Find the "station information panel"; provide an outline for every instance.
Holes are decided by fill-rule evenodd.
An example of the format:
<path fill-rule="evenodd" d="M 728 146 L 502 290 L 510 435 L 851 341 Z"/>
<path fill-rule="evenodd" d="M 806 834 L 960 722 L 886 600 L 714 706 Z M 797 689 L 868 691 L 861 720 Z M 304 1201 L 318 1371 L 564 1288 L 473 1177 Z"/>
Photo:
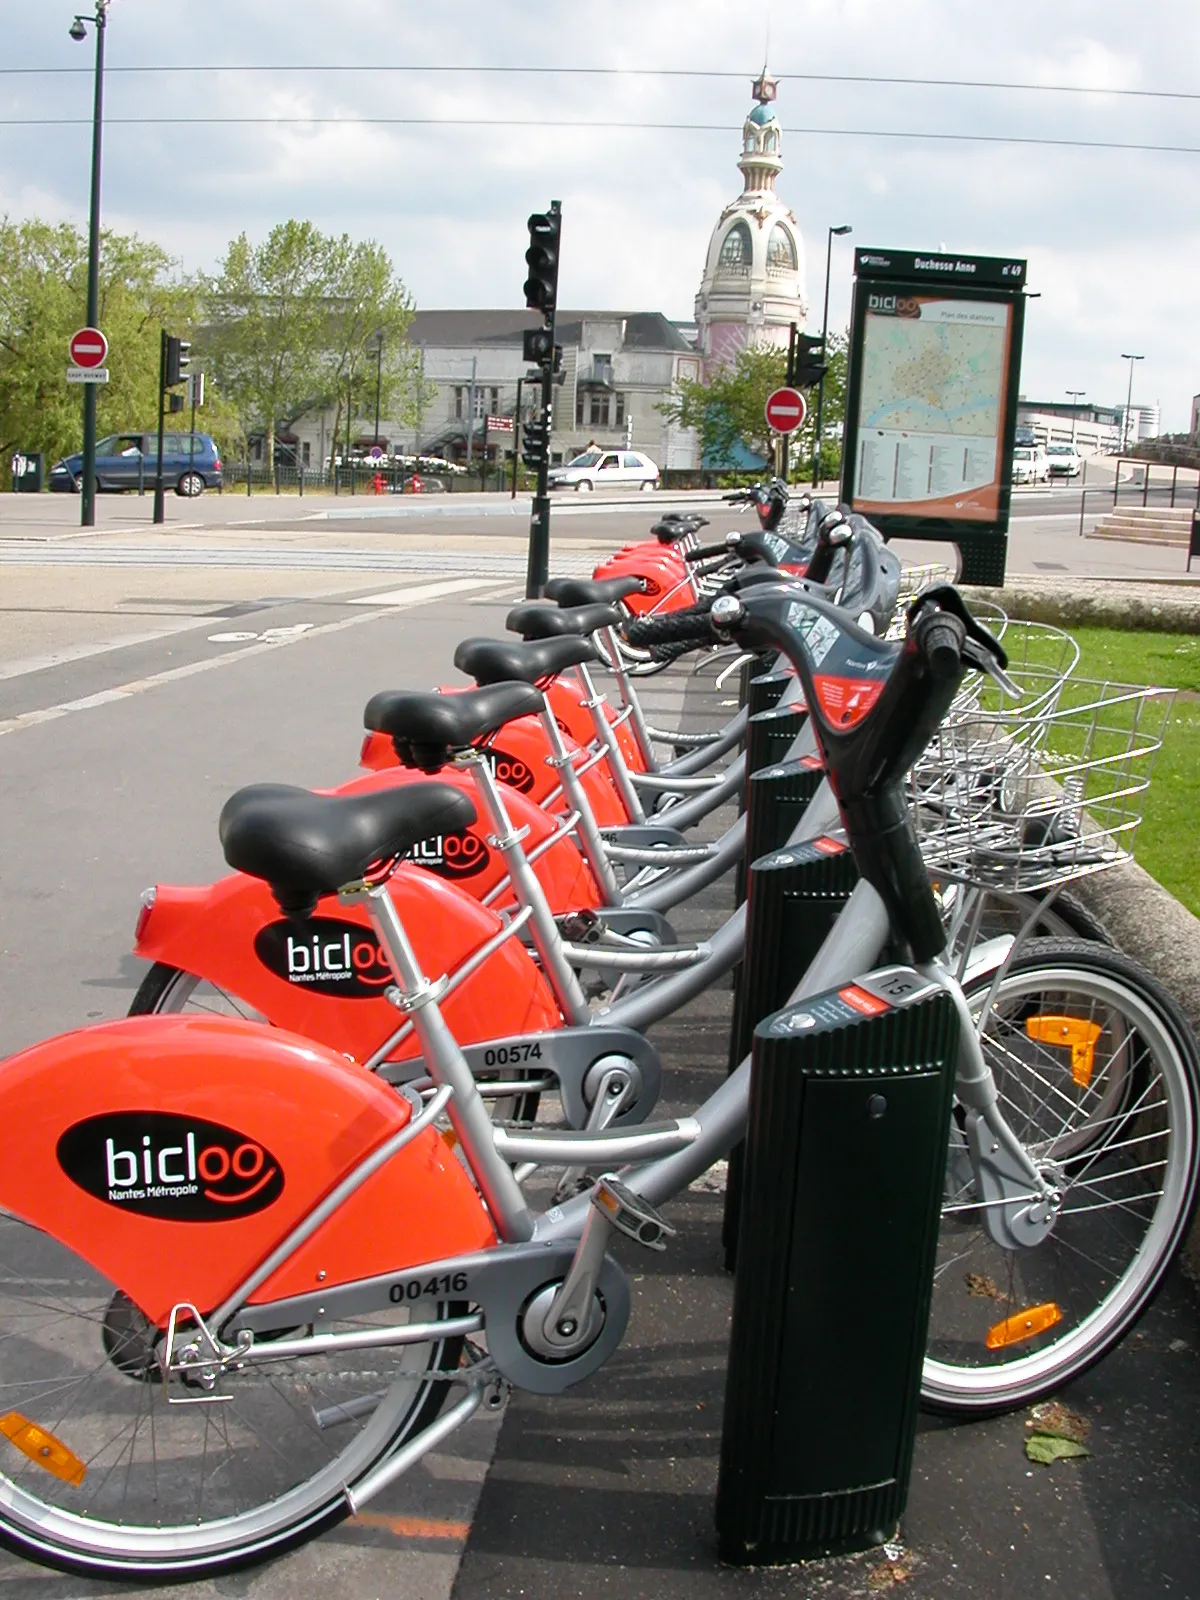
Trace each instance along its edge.
<path fill-rule="evenodd" d="M 959 545 L 964 582 L 1002 584 L 1005 571 L 1027 264 L 1023 260 L 863 249 L 856 251 L 841 499 L 873 521 L 887 537 L 945 540 Z"/>

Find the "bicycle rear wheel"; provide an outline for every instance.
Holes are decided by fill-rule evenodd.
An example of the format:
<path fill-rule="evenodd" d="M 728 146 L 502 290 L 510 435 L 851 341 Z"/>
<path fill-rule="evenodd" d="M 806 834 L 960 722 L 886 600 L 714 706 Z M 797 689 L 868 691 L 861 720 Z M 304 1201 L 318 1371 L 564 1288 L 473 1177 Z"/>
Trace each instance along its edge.
<path fill-rule="evenodd" d="M 349 1513 L 345 1490 L 403 1441 L 411 1440 L 433 1423 L 447 1393 L 445 1377 L 461 1360 L 462 1337 L 249 1367 L 222 1375 L 216 1389 L 230 1398 L 190 1404 L 169 1403 L 154 1350 L 160 1333 L 123 1294 L 54 1238 L 8 1214 L 0 1214 L 0 1381 L 5 1413 L 0 1419 L 0 1543 L 28 1559 L 70 1571 L 148 1580 L 194 1577 L 253 1562 L 314 1536 Z M 429 1299 L 321 1330 L 339 1332 L 385 1322 L 438 1322 L 458 1308 Z M 187 1392 L 173 1380 L 174 1399 Z"/>
<path fill-rule="evenodd" d="M 1200 1067 L 1195 1040 L 1175 1003 L 1144 969 L 1114 949 L 1083 941 L 1035 940 L 1017 955 L 985 1016 L 991 983 L 984 978 L 966 989 L 1007 1122 L 1062 1200 L 1057 1220 L 1039 1244 L 1018 1250 L 1001 1248 L 987 1233 L 958 1114 L 952 1129 L 922 1391 L 926 1403 L 943 1410 L 980 1414 L 1030 1403 L 1079 1375 L 1119 1342 L 1148 1307 L 1184 1237 L 1197 1200 Z"/>

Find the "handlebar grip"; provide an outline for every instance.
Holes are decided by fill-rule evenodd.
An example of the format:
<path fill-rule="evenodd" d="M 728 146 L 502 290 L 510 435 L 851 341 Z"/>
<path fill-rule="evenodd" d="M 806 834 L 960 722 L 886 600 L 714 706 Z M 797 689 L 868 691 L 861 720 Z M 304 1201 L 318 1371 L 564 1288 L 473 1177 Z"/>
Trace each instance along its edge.
<path fill-rule="evenodd" d="M 624 634 L 630 644 L 639 647 L 677 643 L 705 643 L 715 640 L 709 605 L 702 605 L 662 615 L 638 618 L 626 624 Z"/>
<path fill-rule="evenodd" d="M 732 555 L 733 550 L 725 540 L 722 543 L 699 547 L 691 551 L 683 552 L 684 558 L 689 564 L 719 557 Z"/>
<path fill-rule="evenodd" d="M 942 613 L 932 613 L 929 620 L 920 630 L 918 640 L 919 646 L 933 676 L 940 679 L 948 679 L 957 676 L 961 670 L 964 629 L 957 619 Z"/>

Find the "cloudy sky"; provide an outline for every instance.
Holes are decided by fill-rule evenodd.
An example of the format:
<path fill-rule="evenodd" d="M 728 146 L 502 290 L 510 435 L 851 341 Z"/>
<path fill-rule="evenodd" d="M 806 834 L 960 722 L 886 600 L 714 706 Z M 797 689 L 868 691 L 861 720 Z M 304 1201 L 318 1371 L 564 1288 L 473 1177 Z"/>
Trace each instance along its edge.
<path fill-rule="evenodd" d="M 560 197 L 565 214 L 561 301 L 690 317 L 709 233 L 723 204 L 738 192 L 737 139 L 768 39 L 785 136 L 781 189 L 807 240 L 810 325 L 819 324 L 826 226 L 850 222 L 854 239 L 835 242 L 830 322 L 843 327 L 848 312 L 851 244 L 1027 256 L 1031 291 L 1021 390 L 1049 400 L 1077 388 L 1101 403 L 1123 402 L 1128 368 L 1120 353 L 1140 353 L 1133 399 L 1162 403 L 1164 428 L 1183 429 L 1200 382 L 1200 86 L 1190 68 L 1200 56 L 1200 8 L 1180 0 L 1017 0 L 987 8 L 971 0 L 796 0 L 757 7 L 735 0 L 618 0 L 579 9 L 537 0 L 466 0 L 434 6 L 391 0 L 112 0 L 107 49 L 112 69 L 106 81 L 105 223 L 157 239 L 188 269 L 212 269 L 237 231 L 259 236 L 285 216 L 308 216 L 324 229 L 380 239 L 421 307 L 519 305 L 527 212 Z M 66 35 L 77 0 L 0 0 L 0 214 L 85 220 L 90 142 L 90 70 L 93 48 Z M 951 80 L 941 85 L 835 81 L 837 75 Z M 591 74 L 469 69 L 604 68 Z"/>

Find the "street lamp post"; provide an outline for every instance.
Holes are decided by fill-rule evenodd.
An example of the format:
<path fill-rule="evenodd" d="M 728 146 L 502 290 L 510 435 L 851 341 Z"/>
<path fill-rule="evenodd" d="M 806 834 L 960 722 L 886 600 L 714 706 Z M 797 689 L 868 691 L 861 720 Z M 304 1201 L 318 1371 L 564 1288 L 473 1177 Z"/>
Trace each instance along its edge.
<path fill-rule="evenodd" d="M 377 334 L 377 378 L 373 440 L 375 446 L 379 445 L 380 412 L 381 396 L 383 337 L 382 330 Z"/>
<path fill-rule="evenodd" d="M 1122 353 L 1121 358 L 1130 362 L 1126 407 L 1123 420 L 1122 443 L 1122 453 L 1129 448 L 1129 421 L 1131 406 L 1132 388 L 1134 365 L 1137 361 L 1144 359 L 1143 355 Z"/>
<path fill-rule="evenodd" d="M 98 325 L 98 294 L 100 227 L 100 194 L 104 51 L 107 12 L 110 0 L 95 0 L 96 10 L 93 16 L 76 15 L 68 32 L 77 43 L 85 40 L 87 23 L 94 25 L 96 38 L 87 287 L 86 302 L 86 325 L 93 328 Z M 81 484 L 81 526 L 90 527 L 95 525 L 96 397 L 96 384 L 84 383 L 83 388 L 83 458 Z"/>
<path fill-rule="evenodd" d="M 1074 402 L 1072 409 L 1072 425 L 1071 444 L 1074 448 L 1076 438 L 1077 402 L 1086 396 L 1086 391 L 1065 391 L 1070 399 Z"/>
<path fill-rule="evenodd" d="M 827 234 L 827 252 L 822 329 L 822 360 L 827 366 L 828 360 L 827 338 L 832 239 L 835 235 L 844 236 L 852 232 L 851 225 L 829 226 Z M 818 484 L 821 467 L 823 399 L 825 376 L 823 371 L 819 380 L 814 433 L 813 470 L 812 482 L 815 491 Z"/>

